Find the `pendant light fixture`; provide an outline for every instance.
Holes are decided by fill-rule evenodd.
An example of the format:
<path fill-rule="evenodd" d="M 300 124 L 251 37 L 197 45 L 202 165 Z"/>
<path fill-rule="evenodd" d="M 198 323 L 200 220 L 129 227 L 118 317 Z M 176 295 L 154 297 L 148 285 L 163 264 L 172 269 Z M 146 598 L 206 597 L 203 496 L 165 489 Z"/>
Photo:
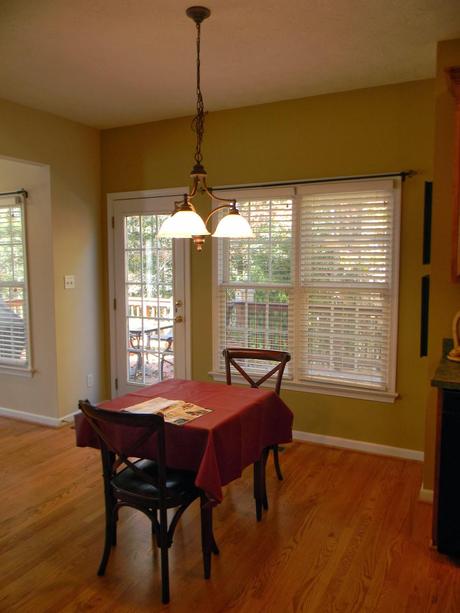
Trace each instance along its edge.
<path fill-rule="evenodd" d="M 212 192 L 212 188 L 208 188 L 206 179 L 207 174 L 202 162 L 203 158 L 201 148 L 204 132 L 205 111 L 200 81 L 200 62 L 201 22 L 210 16 L 210 11 L 207 7 L 193 6 L 186 9 L 186 15 L 195 22 L 197 35 L 196 42 L 196 89 L 197 95 L 196 114 L 192 122 L 192 128 L 196 135 L 195 162 L 190 175 L 192 180 L 189 193 L 183 195 L 183 200 L 176 202 L 172 215 L 168 217 L 162 225 L 158 233 L 158 237 L 171 238 L 192 238 L 198 251 L 201 251 L 206 236 L 210 235 L 207 226 L 209 220 L 216 212 L 228 209 L 228 213 L 219 222 L 213 236 L 224 238 L 249 238 L 254 236 L 249 223 L 240 214 L 237 207 L 236 200 L 218 197 Z M 216 201 L 219 206 L 213 207 L 205 222 L 198 214 L 193 204 L 193 199 L 199 194 L 208 194 L 212 202 Z"/>

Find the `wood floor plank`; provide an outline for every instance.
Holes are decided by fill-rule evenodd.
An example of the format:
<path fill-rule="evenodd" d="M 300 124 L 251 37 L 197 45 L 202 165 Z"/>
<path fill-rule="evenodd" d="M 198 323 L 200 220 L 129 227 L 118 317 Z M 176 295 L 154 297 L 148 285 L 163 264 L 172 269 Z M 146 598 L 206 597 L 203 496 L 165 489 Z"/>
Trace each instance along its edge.
<path fill-rule="evenodd" d="M 160 603 L 159 555 L 152 543 L 148 521 L 142 515 L 125 508 L 120 513 L 118 544 L 111 555 L 105 578 L 95 576 L 103 546 L 104 516 L 100 460 L 96 450 L 76 448 L 72 428 L 52 429 L 0 417 L 1 473 L 4 496 L 0 510 L 0 611 L 28 613 L 91 611 L 117 613 L 140 613 L 144 611 L 270 613 L 319 613 L 336 612 L 379 613 L 460 612 L 460 565 L 430 548 L 431 506 L 417 501 L 421 477 L 420 463 L 295 442 L 280 455 L 285 481 L 277 481 L 271 459 L 266 469 L 270 508 L 259 524 L 255 520 L 251 469 L 247 469 L 241 478 L 225 488 L 223 503 L 214 510 L 215 535 L 222 553 L 213 559 L 212 579 L 203 580 L 199 522 L 199 504 L 194 504 L 181 518 L 170 553 L 171 603 L 165 606 Z"/>

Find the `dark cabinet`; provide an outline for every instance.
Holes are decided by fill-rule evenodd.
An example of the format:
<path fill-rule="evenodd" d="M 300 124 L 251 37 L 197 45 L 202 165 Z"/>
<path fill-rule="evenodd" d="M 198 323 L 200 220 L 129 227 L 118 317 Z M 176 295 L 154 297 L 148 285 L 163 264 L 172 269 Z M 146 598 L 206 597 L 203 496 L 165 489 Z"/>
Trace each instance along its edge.
<path fill-rule="evenodd" d="M 439 551 L 448 554 L 460 554 L 460 391 L 440 388 L 439 392 L 436 477 L 434 495 L 433 541 Z"/>

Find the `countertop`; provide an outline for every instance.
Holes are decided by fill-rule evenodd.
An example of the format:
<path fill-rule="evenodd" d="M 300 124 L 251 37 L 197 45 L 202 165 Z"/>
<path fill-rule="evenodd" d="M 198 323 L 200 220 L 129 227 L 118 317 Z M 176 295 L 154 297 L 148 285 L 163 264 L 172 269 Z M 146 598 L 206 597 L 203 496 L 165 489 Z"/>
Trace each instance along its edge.
<path fill-rule="evenodd" d="M 455 362 L 448 360 L 446 356 L 452 347 L 453 346 L 452 339 L 444 339 L 443 344 L 443 356 L 437 368 L 431 381 L 431 386 L 447 389 L 451 389 L 460 390 L 460 362 Z"/>

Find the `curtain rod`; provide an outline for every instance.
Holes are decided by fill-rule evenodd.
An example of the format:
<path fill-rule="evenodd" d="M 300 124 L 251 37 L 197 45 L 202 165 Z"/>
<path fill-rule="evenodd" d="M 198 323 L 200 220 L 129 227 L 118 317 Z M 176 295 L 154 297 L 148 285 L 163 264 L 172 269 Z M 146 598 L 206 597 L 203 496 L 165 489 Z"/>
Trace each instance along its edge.
<path fill-rule="evenodd" d="M 250 188 L 256 188 L 285 186 L 309 184 L 334 182 L 384 178 L 397 177 L 401 177 L 403 181 L 408 177 L 410 178 L 416 175 L 418 171 L 410 170 L 404 171 L 364 175 L 344 176 L 325 178 L 286 181 L 280 182 L 253 183 L 249 184 L 231 185 L 213 187 L 213 191 L 228 190 L 236 190 Z"/>
<path fill-rule="evenodd" d="M 19 190 L 7 192 L 0 192 L 0 196 L 19 195 L 24 195 L 27 199 L 28 195 L 28 192 L 24 189 L 19 189 Z"/>

